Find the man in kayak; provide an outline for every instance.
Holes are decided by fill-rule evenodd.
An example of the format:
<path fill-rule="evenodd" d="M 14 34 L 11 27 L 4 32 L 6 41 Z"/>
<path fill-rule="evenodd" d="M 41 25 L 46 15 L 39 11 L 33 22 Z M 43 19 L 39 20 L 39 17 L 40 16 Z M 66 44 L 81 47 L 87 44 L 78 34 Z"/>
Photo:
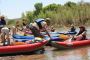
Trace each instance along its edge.
<path fill-rule="evenodd" d="M 74 36 L 75 37 L 70 40 L 72 41 L 78 41 L 86 39 L 86 31 L 84 26 L 80 26 L 79 29 L 80 27 L 80 31 Z"/>
<path fill-rule="evenodd" d="M 76 27 L 75 29 L 74 25 L 71 25 L 71 29 L 69 30 L 72 30 L 67 32 L 75 32 L 76 31 Z"/>
<path fill-rule="evenodd" d="M 35 37 L 39 37 L 43 38 L 43 34 L 41 33 L 41 29 L 44 28 L 45 30 L 45 31 L 50 38 L 51 39 L 53 40 L 53 38 L 52 38 L 47 30 L 47 25 L 51 24 L 50 23 L 50 19 L 48 18 L 44 19 L 37 19 L 33 24 L 32 22 L 32 26 L 30 28 L 34 36 Z"/>

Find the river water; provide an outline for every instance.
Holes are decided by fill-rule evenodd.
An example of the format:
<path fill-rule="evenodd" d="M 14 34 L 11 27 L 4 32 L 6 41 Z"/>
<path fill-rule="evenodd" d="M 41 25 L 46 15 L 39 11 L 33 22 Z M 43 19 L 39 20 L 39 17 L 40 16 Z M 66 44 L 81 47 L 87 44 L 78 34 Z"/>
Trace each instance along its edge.
<path fill-rule="evenodd" d="M 40 51 L 37 51 L 33 53 L 29 52 L 31 53 L 22 54 L 18 54 L 20 55 L 17 54 L 12 56 L 2 56 L 1 55 L 0 60 L 90 60 L 90 46 L 78 47 L 79 48 L 67 49 L 58 49 L 51 46 L 45 46 L 44 49 L 45 47 L 45 51 L 44 52 Z M 55 28 L 56 30 L 57 31 L 61 32 L 65 32 L 69 30 L 71 28 L 69 27 L 66 29 L 62 27 L 63 28 L 59 27 L 61 28 Z M 90 37 L 90 27 L 86 27 L 87 31 L 87 37 Z M 76 29 L 77 27 L 76 31 L 79 31 L 79 29 L 77 26 Z"/>

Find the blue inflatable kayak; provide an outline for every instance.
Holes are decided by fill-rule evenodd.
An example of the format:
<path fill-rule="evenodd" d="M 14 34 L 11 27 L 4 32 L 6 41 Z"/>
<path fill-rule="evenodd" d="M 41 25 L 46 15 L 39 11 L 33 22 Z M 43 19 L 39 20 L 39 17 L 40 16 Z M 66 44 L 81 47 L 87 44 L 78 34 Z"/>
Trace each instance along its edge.
<path fill-rule="evenodd" d="M 70 34 L 76 34 L 78 32 L 49 32 L 49 34 L 67 34 L 65 35 Z M 41 32 L 45 35 L 48 35 L 44 32 Z"/>
<path fill-rule="evenodd" d="M 20 39 L 34 39 L 34 36 L 25 36 L 13 35 L 13 38 Z M 50 36 L 53 37 L 59 37 L 61 35 L 53 35 L 55 36 Z M 44 36 L 47 37 L 49 36 Z"/>
<path fill-rule="evenodd" d="M 64 39 L 60 39 L 59 37 L 53 37 L 53 40 L 52 40 L 48 37 L 44 38 L 50 41 L 48 42 L 55 41 L 60 41 Z M 29 40 L 33 40 L 34 38 L 30 39 L 12 39 L 16 42 L 24 42 Z"/>
<path fill-rule="evenodd" d="M 76 34 L 78 32 L 59 32 L 59 34 L 67 34 L 65 35 L 70 34 Z"/>
<path fill-rule="evenodd" d="M 49 34 L 58 34 L 58 32 L 49 32 Z M 45 35 L 47 35 L 47 33 L 45 32 L 41 32 Z"/>

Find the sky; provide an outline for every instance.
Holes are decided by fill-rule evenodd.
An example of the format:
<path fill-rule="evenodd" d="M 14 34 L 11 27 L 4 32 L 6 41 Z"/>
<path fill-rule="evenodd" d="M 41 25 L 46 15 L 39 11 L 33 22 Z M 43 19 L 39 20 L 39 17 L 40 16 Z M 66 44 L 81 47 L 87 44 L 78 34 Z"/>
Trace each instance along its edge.
<path fill-rule="evenodd" d="M 35 9 L 34 6 L 35 3 L 43 3 L 43 7 L 53 3 L 64 5 L 65 3 L 69 1 L 77 3 L 79 3 L 77 2 L 82 0 L 0 0 L 0 10 L 1 14 L 0 15 L 4 15 L 8 17 L 8 19 L 20 18 L 22 15 L 21 16 L 22 12 L 26 13 L 26 11 L 33 11 Z M 84 2 L 90 2 L 90 0 L 84 0 Z"/>

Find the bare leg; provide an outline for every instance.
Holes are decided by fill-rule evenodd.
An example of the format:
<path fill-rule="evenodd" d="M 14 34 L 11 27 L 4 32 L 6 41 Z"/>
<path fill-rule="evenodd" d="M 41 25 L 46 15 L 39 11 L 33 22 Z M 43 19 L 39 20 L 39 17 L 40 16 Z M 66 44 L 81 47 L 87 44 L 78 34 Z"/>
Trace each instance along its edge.
<path fill-rule="evenodd" d="M 24 31 L 24 35 L 26 35 L 26 28 Z"/>
<path fill-rule="evenodd" d="M 80 41 L 83 37 L 81 36 L 77 38 L 76 41 Z"/>

